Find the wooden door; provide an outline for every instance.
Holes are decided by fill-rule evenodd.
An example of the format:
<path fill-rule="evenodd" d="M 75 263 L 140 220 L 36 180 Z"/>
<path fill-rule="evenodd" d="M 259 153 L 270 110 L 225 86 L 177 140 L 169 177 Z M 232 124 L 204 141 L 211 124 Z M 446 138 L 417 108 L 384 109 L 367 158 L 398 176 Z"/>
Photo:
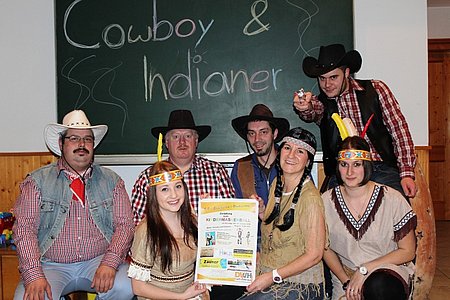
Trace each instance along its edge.
<path fill-rule="evenodd" d="M 435 216 L 436 220 L 450 220 L 450 124 L 449 120 L 450 114 L 450 39 L 432 39 L 428 41 L 428 77 L 429 97 L 428 101 L 429 115 L 429 145 L 432 147 L 430 153 L 429 176 L 429 186 L 433 201 Z"/>

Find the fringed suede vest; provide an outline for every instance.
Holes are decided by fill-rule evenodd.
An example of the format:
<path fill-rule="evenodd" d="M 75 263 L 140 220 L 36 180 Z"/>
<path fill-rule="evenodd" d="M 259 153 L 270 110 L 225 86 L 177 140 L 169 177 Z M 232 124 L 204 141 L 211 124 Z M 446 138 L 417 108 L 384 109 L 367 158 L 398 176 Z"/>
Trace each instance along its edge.
<path fill-rule="evenodd" d="M 367 131 L 367 135 L 378 153 L 384 162 L 390 166 L 397 167 L 396 157 L 391 136 L 383 122 L 381 108 L 377 93 L 370 80 L 356 80 L 365 89 L 360 91 L 355 91 L 363 123 L 366 124 L 371 115 L 375 114 Z M 337 102 L 333 99 L 328 99 L 326 95 L 321 92 L 318 98 L 324 105 L 324 113 L 320 125 L 321 138 L 323 154 L 323 159 L 325 174 L 329 176 L 334 175 L 336 171 L 337 160 L 336 159 L 339 146 L 342 142 L 337 126 L 330 116 L 334 113 L 338 113 Z"/>

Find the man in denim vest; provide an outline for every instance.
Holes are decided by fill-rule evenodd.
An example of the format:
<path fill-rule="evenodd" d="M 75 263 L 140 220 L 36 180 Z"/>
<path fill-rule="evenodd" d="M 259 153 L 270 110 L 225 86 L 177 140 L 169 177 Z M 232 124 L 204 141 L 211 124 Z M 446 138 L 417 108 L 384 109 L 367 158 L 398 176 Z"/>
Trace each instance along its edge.
<path fill-rule="evenodd" d="M 76 109 L 65 116 L 62 124 L 48 124 L 44 131 L 45 140 L 49 149 L 59 157 L 58 161 L 34 171 L 28 175 L 20 187 L 21 192 L 14 207 L 16 221 L 13 228 L 19 261 L 19 270 L 21 274 L 21 281 L 17 287 L 14 299 L 57 299 L 74 291 L 85 291 L 99 294 L 97 299 L 129 299 L 133 298 L 130 280 L 127 276 L 128 265 L 125 261 L 134 234 L 134 226 L 130 202 L 122 179 L 111 170 L 97 165 L 93 163 L 94 149 L 100 142 L 108 130 L 106 125 L 91 126 L 84 112 Z"/>

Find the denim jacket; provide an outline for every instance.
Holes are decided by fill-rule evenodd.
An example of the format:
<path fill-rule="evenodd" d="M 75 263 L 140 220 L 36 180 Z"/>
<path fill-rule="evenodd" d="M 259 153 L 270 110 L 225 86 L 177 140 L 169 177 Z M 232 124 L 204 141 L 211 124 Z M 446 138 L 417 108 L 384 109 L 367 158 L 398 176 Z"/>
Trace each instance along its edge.
<path fill-rule="evenodd" d="M 40 252 L 42 256 L 51 246 L 56 237 L 60 233 L 69 211 L 70 201 L 72 201 L 72 193 L 69 187 L 70 181 L 62 171 L 58 173 L 57 163 L 53 163 L 29 174 L 35 181 L 41 193 L 40 216 L 40 223 L 38 231 L 38 237 Z M 88 203 L 89 211 L 96 225 L 109 243 L 113 234 L 113 191 L 120 178 L 119 176 L 112 171 L 94 164 L 90 178 L 86 178 L 86 200 Z"/>

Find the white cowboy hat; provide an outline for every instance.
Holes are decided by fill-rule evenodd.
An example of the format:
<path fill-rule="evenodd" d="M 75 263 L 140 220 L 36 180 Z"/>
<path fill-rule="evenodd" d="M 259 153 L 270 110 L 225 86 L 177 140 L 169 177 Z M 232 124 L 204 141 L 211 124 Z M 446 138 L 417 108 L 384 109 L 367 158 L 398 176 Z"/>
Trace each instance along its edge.
<path fill-rule="evenodd" d="M 59 145 L 60 134 L 64 131 L 68 129 L 91 129 L 94 135 L 94 148 L 99 144 L 105 135 L 108 129 L 107 125 L 101 125 L 91 126 L 90 123 L 85 114 L 82 110 L 75 110 L 65 115 L 62 124 L 52 123 L 47 125 L 44 130 L 44 137 L 47 147 L 54 153 L 59 156 L 61 156 L 61 151 Z"/>

